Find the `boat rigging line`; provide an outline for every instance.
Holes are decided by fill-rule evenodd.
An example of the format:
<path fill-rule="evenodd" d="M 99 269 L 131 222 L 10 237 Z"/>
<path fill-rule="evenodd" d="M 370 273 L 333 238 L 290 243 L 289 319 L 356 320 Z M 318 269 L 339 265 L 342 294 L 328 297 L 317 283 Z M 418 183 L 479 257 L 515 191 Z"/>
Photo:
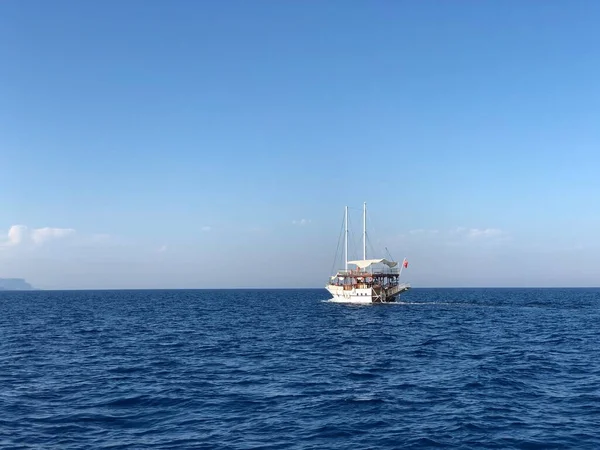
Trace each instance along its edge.
<path fill-rule="evenodd" d="M 342 221 L 340 233 L 338 239 L 337 247 L 336 250 L 332 266 L 330 273 L 333 274 L 334 272 L 338 257 L 339 249 L 342 239 L 342 237 L 344 233 L 344 219 L 343 217 Z"/>

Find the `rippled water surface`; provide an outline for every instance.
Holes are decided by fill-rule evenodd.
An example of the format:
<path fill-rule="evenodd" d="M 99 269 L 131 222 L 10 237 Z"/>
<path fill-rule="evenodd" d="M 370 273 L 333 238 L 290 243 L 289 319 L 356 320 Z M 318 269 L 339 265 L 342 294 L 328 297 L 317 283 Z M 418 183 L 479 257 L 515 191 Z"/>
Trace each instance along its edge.
<path fill-rule="evenodd" d="M 254 448 L 469 448 L 600 448 L 600 289 L 415 289 L 403 295 L 400 305 L 350 306 L 325 302 L 328 296 L 325 290 L 0 292 L 0 447 L 49 449 Z"/>

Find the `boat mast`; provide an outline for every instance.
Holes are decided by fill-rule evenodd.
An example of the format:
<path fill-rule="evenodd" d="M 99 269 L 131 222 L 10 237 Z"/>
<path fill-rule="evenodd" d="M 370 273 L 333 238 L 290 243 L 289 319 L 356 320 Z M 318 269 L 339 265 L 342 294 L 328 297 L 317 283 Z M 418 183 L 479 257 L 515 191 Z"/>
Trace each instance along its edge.
<path fill-rule="evenodd" d="M 346 206 L 345 209 L 345 269 L 347 272 L 348 268 L 348 206 Z"/>
<path fill-rule="evenodd" d="M 364 202 L 363 209 L 363 260 L 367 260 L 366 251 L 367 244 L 366 239 L 366 202 Z"/>

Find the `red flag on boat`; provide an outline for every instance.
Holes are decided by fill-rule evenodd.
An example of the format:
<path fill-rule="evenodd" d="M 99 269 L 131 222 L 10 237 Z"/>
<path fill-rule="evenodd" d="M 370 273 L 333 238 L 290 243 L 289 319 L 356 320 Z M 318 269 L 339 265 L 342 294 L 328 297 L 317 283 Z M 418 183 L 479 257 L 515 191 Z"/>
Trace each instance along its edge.
<path fill-rule="evenodd" d="M 403 267 L 406 268 L 408 267 L 408 261 L 405 259 L 403 263 Z"/>

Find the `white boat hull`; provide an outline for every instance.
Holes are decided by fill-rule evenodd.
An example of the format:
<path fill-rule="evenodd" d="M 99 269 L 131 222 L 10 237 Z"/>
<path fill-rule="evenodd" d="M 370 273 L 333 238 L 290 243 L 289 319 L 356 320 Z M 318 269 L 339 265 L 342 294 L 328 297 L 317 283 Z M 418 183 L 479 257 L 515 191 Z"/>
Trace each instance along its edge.
<path fill-rule="evenodd" d="M 334 285 L 328 285 L 326 288 L 332 296 L 331 302 L 360 304 L 387 303 L 396 301 L 400 293 L 409 289 L 411 285 L 405 284 L 401 284 L 382 290 L 383 289 L 376 290 L 372 288 L 358 288 L 346 289 L 342 286 Z"/>
<path fill-rule="evenodd" d="M 368 297 L 367 298 L 363 297 L 352 296 L 344 297 L 346 296 L 333 295 L 331 299 L 329 301 L 338 303 L 342 303 L 365 304 L 370 304 L 375 303 L 372 298 Z"/>

